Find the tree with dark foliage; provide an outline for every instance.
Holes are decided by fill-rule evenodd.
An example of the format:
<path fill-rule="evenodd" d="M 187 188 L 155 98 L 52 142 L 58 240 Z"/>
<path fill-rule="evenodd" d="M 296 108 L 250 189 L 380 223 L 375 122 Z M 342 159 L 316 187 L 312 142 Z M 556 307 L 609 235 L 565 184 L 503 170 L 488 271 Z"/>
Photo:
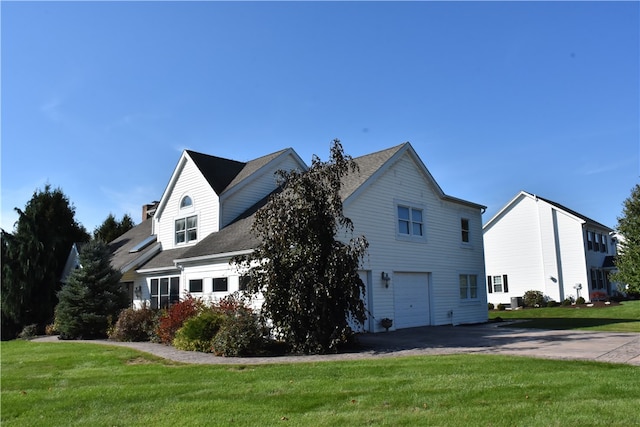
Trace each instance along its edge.
<path fill-rule="evenodd" d="M 1 302 L 3 326 L 3 339 L 11 339 L 4 332 L 7 322 L 11 323 L 18 332 L 26 325 L 37 324 L 39 333 L 44 331 L 44 327 L 52 322 L 57 301 L 56 295 L 61 286 L 60 279 L 65 262 L 73 243 L 88 241 L 90 237 L 86 231 L 75 219 L 75 209 L 60 188 L 54 190 L 47 184 L 43 190 L 36 190 L 24 210 L 16 209 L 20 217 L 15 225 L 13 233 L 2 230 L 2 261 Z"/>
<path fill-rule="evenodd" d="M 98 227 L 96 227 L 93 233 L 94 240 L 95 239 L 101 240 L 106 243 L 111 242 L 133 228 L 135 224 L 129 214 L 123 215 L 122 220 L 118 221 L 113 214 L 110 213 L 103 223 Z"/>
<path fill-rule="evenodd" d="M 618 269 L 617 273 L 613 274 L 610 280 L 625 284 L 628 286 L 624 291 L 636 294 L 640 294 L 640 185 L 637 184 L 632 190 L 630 197 L 625 200 L 622 216 L 618 218 L 617 232 L 622 235 L 623 239 L 621 239 L 619 246 L 619 252 L 615 260 L 615 264 Z"/>
<path fill-rule="evenodd" d="M 365 286 L 358 274 L 359 265 L 369 245 L 364 237 L 352 238 L 346 244 L 336 238 L 338 232 L 353 235 L 353 222 L 344 215 L 340 191 L 342 178 L 349 173 L 357 173 L 357 166 L 350 156 L 345 155 L 339 140 L 333 140 L 329 162 L 323 162 L 315 155 L 308 171 L 278 171 L 283 190 L 273 195 L 267 204 L 256 213 L 252 229 L 262 242 L 251 255 L 235 259 L 241 270 L 246 270 L 249 277 L 248 292 L 252 294 L 262 293 L 264 300 L 262 312 L 272 323 L 274 329 L 295 352 L 312 353 L 336 352 L 338 346 L 351 338 L 350 320 L 361 323 L 365 320 L 364 296 Z"/>
<path fill-rule="evenodd" d="M 105 242 L 94 240 L 83 247 L 80 254 L 80 267 L 71 273 L 67 282 L 58 293 L 59 303 L 56 309 L 56 325 L 62 339 L 99 338 L 106 337 L 110 321 L 115 323 L 121 311 L 129 306 L 128 294 L 125 289 L 120 283 L 121 273 L 111 267 L 110 260 L 111 253 Z"/>

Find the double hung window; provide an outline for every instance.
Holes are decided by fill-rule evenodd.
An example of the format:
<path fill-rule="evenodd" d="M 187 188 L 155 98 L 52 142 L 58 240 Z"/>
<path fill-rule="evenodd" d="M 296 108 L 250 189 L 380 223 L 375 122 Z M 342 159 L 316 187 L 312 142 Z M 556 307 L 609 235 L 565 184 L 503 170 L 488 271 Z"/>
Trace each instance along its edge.
<path fill-rule="evenodd" d="M 196 215 L 185 218 L 177 219 L 175 222 L 175 240 L 176 244 L 186 243 L 197 240 L 197 217 Z"/>
<path fill-rule="evenodd" d="M 463 243 L 469 243 L 469 236 L 470 232 L 469 223 L 469 219 L 463 218 L 461 218 L 461 239 Z"/>
<path fill-rule="evenodd" d="M 477 275 L 460 274 L 459 277 L 460 295 L 460 299 L 477 299 L 478 297 Z"/>
<path fill-rule="evenodd" d="M 401 235 L 419 237 L 424 236 L 424 230 L 423 211 L 424 210 L 408 206 L 398 205 L 397 209 L 398 221 L 398 233 Z"/>
<path fill-rule="evenodd" d="M 488 289 L 487 287 L 489 293 L 508 293 L 508 284 L 507 275 L 496 275 L 494 276 L 487 276 L 487 283 Z"/>

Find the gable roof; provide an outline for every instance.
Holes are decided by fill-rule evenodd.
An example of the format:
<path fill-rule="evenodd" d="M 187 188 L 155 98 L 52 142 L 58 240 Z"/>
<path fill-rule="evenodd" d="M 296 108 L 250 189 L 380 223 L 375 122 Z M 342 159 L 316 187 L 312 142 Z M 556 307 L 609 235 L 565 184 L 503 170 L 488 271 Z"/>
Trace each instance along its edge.
<path fill-rule="evenodd" d="M 578 220 L 593 226 L 599 227 L 610 232 L 614 230 L 573 210 L 559 203 L 550 200 L 522 190 L 490 219 L 483 225 L 483 230 L 490 228 L 498 219 L 506 213 L 509 208 L 517 203 L 521 199 L 525 197 L 535 200 L 540 200 L 555 207 L 557 209 L 576 218 Z"/>
<path fill-rule="evenodd" d="M 207 181 L 219 196 L 243 169 L 247 164 L 242 162 L 209 155 L 189 150 L 185 150 Z"/>
<path fill-rule="evenodd" d="M 343 203 L 348 204 L 350 200 L 354 198 L 363 191 L 380 175 L 393 165 L 402 155 L 407 154 L 411 157 L 437 195 L 443 200 L 464 205 L 484 211 L 486 206 L 447 195 L 442 189 L 426 167 L 409 142 L 408 142 L 383 150 L 353 159 L 359 167 L 359 172 L 350 173 L 343 179 L 341 193 Z"/>

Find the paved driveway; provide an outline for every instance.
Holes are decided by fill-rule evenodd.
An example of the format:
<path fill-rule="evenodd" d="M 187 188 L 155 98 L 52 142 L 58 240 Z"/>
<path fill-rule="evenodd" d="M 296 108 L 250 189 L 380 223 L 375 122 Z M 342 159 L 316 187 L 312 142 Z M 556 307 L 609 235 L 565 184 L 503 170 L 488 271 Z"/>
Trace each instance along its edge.
<path fill-rule="evenodd" d="M 344 360 L 412 355 L 427 355 L 463 353 L 472 354 L 499 354 L 570 360 L 590 360 L 617 363 L 623 363 L 640 366 L 640 333 L 622 333 L 571 331 L 555 331 L 498 327 L 498 323 L 469 326 L 446 326 L 411 328 L 392 332 L 360 335 L 359 340 L 363 348 L 356 352 L 330 355 L 226 358 L 204 353 L 181 351 L 166 345 L 150 343 L 125 343 L 109 341 L 82 341 L 87 342 L 130 347 L 178 362 L 200 364 L 252 364 L 310 362 Z M 45 337 L 34 340 L 42 342 L 71 342 L 60 341 L 55 337 Z"/>

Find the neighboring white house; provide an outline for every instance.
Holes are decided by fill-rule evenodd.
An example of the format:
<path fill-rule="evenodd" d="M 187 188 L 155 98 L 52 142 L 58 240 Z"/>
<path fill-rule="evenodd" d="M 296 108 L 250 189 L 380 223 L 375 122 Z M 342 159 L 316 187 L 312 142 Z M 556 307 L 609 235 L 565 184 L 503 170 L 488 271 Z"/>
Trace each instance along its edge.
<path fill-rule="evenodd" d="M 495 304 L 511 304 L 511 297 L 522 297 L 527 290 L 540 290 L 547 298 L 559 302 L 571 297 L 575 299 L 580 296 L 588 300 L 597 292 L 611 295 L 616 289 L 608 280 L 608 273 L 614 268 L 612 260 L 616 252 L 616 240 L 612 229 L 562 205 L 527 192 L 521 191 L 492 218 L 483 227 L 488 293 L 488 301 Z"/>
<path fill-rule="evenodd" d="M 393 319 L 393 329 L 419 326 L 484 322 L 488 318 L 481 216 L 486 207 L 446 195 L 408 142 L 391 148 L 354 159 L 361 170 L 344 177 L 342 195 L 345 215 L 353 220 L 355 228 L 354 235 L 365 235 L 370 245 L 360 273 L 366 285 L 366 303 L 369 314 L 364 330 L 374 332 L 383 330 L 378 321 L 386 317 Z M 245 163 L 188 151 L 182 154 L 153 216 L 111 243 L 114 253 L 111 264 L 123 272 L 123 280 L 134 288 L 134 304 L 150 303 L 152 307 L 161 307 L 179 299 L 186 292 L 206 300 L 219 299 L 243 287 L 243 279 L 230 261 L 234 255 L 249 253 L 259 242 L 250 230 L 255 212 L 266 203 L 268 197 L 277 187 L 276 170 L 307 169 L 306 165 L 291 148 Z"/>

